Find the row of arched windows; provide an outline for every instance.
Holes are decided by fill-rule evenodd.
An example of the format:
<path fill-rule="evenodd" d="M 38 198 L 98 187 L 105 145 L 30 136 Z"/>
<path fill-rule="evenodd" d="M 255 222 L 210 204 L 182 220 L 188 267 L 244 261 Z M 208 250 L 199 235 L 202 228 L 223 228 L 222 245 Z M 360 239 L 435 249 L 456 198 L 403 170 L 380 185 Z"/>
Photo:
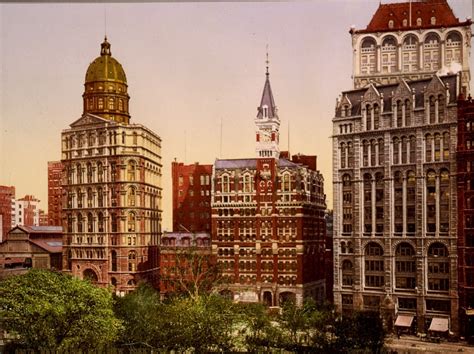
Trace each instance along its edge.
<path fill-rule="evenodd" d="M 80 213 L 75 214 L 75 221 L 72 214 L 68 214 L 67 219 L 67 233 L 98 233 L 107 232 L 106 221 L 103 212 L 93 213 L 91 212 L 87 213 Z M 128 212 L 126 220 L 126 231 L 131 232 L 138 232 L 140 231 L 138 226 L 136 213 L 132 212 Z M 110 218 L 111 222 L 111 232 L 118 232 L 118 226 L 119 220 L 116 214 L 112 213 Z"/>
<path fill-rule="evenodd" d="M 427 258 L 427 266 L 426 271 L 428 282 L 428 290 L 433 291 L 448 291 L 450 286 L 449 257 L 449 253 L 447 247 L 441 243 L 437 242 L 430 245 L 426 254 Z M 416 254 L 414 247 L 410 244 L 406 242 L 402 242 L 397 247 L 395 253 L 394 281 L 395 288 L 400 289 L 405 291 L 410 290 L 414 291 L 417 285 Z M 365 287 L 385 287 L 385 268 L 384 249 L 377 243 L 371 242 L 365 246 L 364 253 L 364 283 Z M 354 266 L 351 260 L 346 259 L 341 263 L 342 286 L 352 286 L 354 282 L 355 272 Z"/>
<path fill-rule="evenodd" d="M 442 65 L 448 65 L 452 62 L 456 62 L 461 63 L 462 57 L 462 35 L 456 31 L 451 31 L 446 36 L 446 41 L 444 45 L 444 58 L 441 57 L 441 50 L 442 42 L 440 36 L 434 32 L 430 32 L 426 34 L 420 43 L 419 39 L 413 34 L 409 34 L 403 38 L 401 46 L 399 48 L 397 39 L 392 35 L 388 35 L 382 38 L 381 43 L 380 52 L 378 52 L 376 39 L 372 37 L 366 37 L 361 41 L 360 68 L 360 74 L 372 74 L 378 72 L 387 73 L 391 73 L 400 71 L 405 72 L 410 72 L 422 69 L 427 71 L 438 70 Z"/>
<path fill-rule="evenodd" d="M 74 166 L 70 166 L 66 167 L 67 184 L 99 183 L 117 180 L 117 171 L 115 162 L 110 164 L 110 175 L 108 179 L 106 176 L 106 170 L 102 162 L 95 163 L 89 162 L 84 164 L 78 163 Z M 133 181 L 137 180 L 137 171 L 138 169 L 136 161 L 132 160 L 127 162 L 126 175 L 127 181 Z"/>

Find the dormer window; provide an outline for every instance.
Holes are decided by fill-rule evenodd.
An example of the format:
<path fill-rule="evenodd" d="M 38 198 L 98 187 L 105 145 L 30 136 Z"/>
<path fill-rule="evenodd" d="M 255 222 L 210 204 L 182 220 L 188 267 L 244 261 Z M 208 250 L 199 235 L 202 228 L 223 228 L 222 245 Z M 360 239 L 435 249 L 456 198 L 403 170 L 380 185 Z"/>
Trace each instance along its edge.
<path fill-rule="evenodd" d="M 394 26 L 394 21 L 393 20 L 389 20 L 388 25 L 388 26 L 391 30 Z"/>
<path fill-rule="evenodd" d="M 407 19 L 403 19 L 402 25 L 404 26 L 402 27 L 407 27 L 408 23 Z"/>
<path fill-rule="evenodd" d="M 422 24 L 422 19 L 421 18 L 417 18 L 417 22 L 416 20 L 417 26 L 421 26 Z"/>
<path fill-rule="evenodd" d="M 431 25 L 435 25 L 436 23 L 436 17 L 432 16 L 434 17 L 431 17 Z"/>
<path fill-rule="evenodd" d="M 264 118 L 268 118 L 268 106 L 264 105 L 266 106 L 261 107 L 263 108 L 263 116 Z"/>

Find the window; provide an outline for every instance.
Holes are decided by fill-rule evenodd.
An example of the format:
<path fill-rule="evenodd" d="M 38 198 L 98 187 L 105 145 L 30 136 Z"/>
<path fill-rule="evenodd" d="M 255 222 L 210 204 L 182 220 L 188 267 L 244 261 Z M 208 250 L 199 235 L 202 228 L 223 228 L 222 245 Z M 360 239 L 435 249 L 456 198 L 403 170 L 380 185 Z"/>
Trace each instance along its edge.
<path fill-rule="evenodd" d="M 427 172 L 426 181 L 426 222 L 427 232 L 433 233 L 436 232 L 436 175 L 434 171 L 431 170 Z"/>
<path fill-rule="evenodd" d="M 341 143 L 340 146 L 340 164 L 341 168 L 346 168 L 346 161 L 347 157 L 346 152 L 346 145 L 345 143 Z"/>
<path fill-rule="evenodd" d="M 114 213 L 112 213 L 111 216 L 111 226 L 112 232 L 118 232 L 118 219 L 116 214 Z"/>
<path fill-rule="evenodd" d="M 449 264 L 448 251 L 445 245 L 438 243 L 434 243 L 429 247 L 428 252 L 428 290 L 441 291 L 448 291 L 450 282 L 449 275 Z"/>
<path fill-rule="evenodd" d="M 343 212 L 343 221 L 342 219 L 343 227 L 343 234 L 348 234 L 352 233 L 353 219 L 352 213 L 353 207 L 352 194 L 353 196 L 353 188 L 351 179 L 350 175 L 346 174 L 342 177 L 343 184 L 342 188 L 343 196 L 343 206 L 342 204 Z"/>
<path fill-rule="evenodd" d="M 406 222 L 407 228 L 406 232 L 413 235 L 416 231 L 416 177 L 414 171 L 408 171 L 407 176 L 406 189 L 407 187 L 406 196 Z"/>
<path fill-rule="evenodd" d="M 395 278 L 396 288 L 403 289 L 415 289 L 416 285 L 416 273 L 415 250 L 411 245 L 407 243 L 402 243 L 397 246 L 396 252 L 395 267 Z"/>
<path fill-rule="evenodd" d="M 128 232 L 135 232 L 136 230 L 136 218 L 135 213 L 131 212 L 128 215 L 128 221 L 127 219 L 128 228 Z"/>
<path fill-rule="evenodd" d="M 98 187 L 97 191 L 97 195 L 98 207 L 102 207 L 104 206 L 103 199 L 104 199 L 103 195 L 103 191 L 102 187 Z"/>
<path fill-rule="evenodd" d="M 135 181 L 136 175 L 136 165 L 135 161 L 129 161 L 127 168 L 127 171 L 128 181 Z"/>
<path fill-rule="evenodd" d="M 372 117 L 373 113 L 372 108 L 370 105 L 366 105 L 366 108 L 365 113 L 366 117 L 365 126 L 367 131 L 372 130 Z"/>
<path fill-rule="evenodd" d="M 102 110 L 104 107 L 104 100 L 103 98 L 99 98 L 98 101 L 98 109 Z"/>
<path fill-rule="evenodd" d="M 409 163 L 416 163 L 416 137 L 414 136 L 410 136 L 409 141 Z"/>
<path fill-rule="evenodd" d="M 401 147 L 399 138 L 395 137 L 394 139 L 393 137 L 393 164 L 399 164 L 400 162 L 400 149 Z"/>
<path fill-rule="evenodd" d="M 136 206 L 136 188 L 132 186 L 130 188 L 129 186 L 127 198 L 128 200 L 128 206 L 132 207 Z"/>
<path fill-rule="evenodd" d="M 113 110 L 114 108 L 114 100 L 113 98 L 109 98 L 108 103 L 108 108 L 109 110 Z"/>
<path fill-rule="evenodd" d="M 365 140 L 362 142 L 363 154 L 363 166 L 365 167 L 369 166 L 369 147 L 370 149 L 369 141 Z"/>
<path fill-rule="evenodd" d="M 128 255 L 128 271 L 133 272 L 134 272 L 137 270 L 136 263 L 136 252 L 134 251 L 130 251 Z"/>
<path fill-rule="evenodd" d="M 87 191 L 87 206 L 88 208 L 92 208 L 93 206 L 93 195 L 92 188 L 88 188 Z"/>
<path fill-rule="evenodd" d="M 383 40 L 381 49 L 382 63 L 381 67 L 383 73 L 392 73 L 397 71 L 397 43 L 396 39 L 392 36 L 388 36 Z M 393 25 L 393 20 L 391 24 Z"/>
<path fill-rule="evenodd" d="M 111 271 L 115 272 L 116 270 L 117 272 L 117 254 L 115 250 L 111 251 Z"/>
<path fill-rule="evenodd" d="M 101 212 L 99 212 L 98 217 L 98 232 L 104 232 L 104 220 L 103 213 Z"/>
<path fill-rule="evenodd" d="M 453 62 L 461 63 L 462 41 L 462 37 L 460 33 L 453 31 L 448 34 L 445 47 L 445 64 L 448 65 Z"/>
<path fill-rule="evenodd" d="M 361 74 L 368 74 L 376 72 L 376 43 L 374 39 L 370 37 L 366 37 L 362 42 L 361 47 L 361 57 L 360 68 Z"/>
<path fill-rule="evenodd" d="M 230 180 L 228 175 L 223 175 L 221 180 L 222 182 L 222 192 L 225 193 L 229 193 L 230 191 Z"/>
<path fill-rule="evenodd" d="M 439 196 L 439 210 L 445 212 L 440 212 L 439 217 L 439 233 L 448 233 L 449 229 L 449 219 L 450 213 L 449 200 L 450 178 L 448 170 L 443 169 L 440 174 L 440 178 L 439 189 L 440 187 Z"/>
<path fill-rule="evenodd" d="M 103 175 L 104 171 L 103 170 L 103 166 L 101 162 L 97 162 L 97 174 L 98 182 L 103 182 Z"/>
<path fill-rule="evenodd" d="M 376 221 L 376 226 L 375 232 L 382 235 L 384 227 L 384 177 L 382 173 L 378 172 L 375 177 L 375 198 L 376 216 L 375 223 Z"/>
<path fill-rule="evenodd" d="M 402 70 L 405 72 L 409 72 L 418 70 L 418 42 L 417 37 L 411 34 L 404 38 L 402 49 Z"/>
<path fill-rule="evenodd" d="M 433 147 L 434 143 L 433 136 L 429 134 L 428 133 L 425 137 L 425 161 L 428 162 L 432 162 L 433 160 Z"/>
<path fill-rule="evenodd" d="M 344 260 L 342 264 L 342 285 L 345 286 L 352 286 L 354 281 L 354 268 L 352 262 L 348 260 Z"/>
<path fill-rule="evenodd" d="M 365 249 L 365 287 L 382 287 L 385 285 L 384 272 L 384 267 L 383 250 L 381 246 L 374 242 L 370 242 Z"/>
<path fill-rule="evenodd" d="M 372 231 L 372 178 L 370 174 L 365 174 L 363 178 L 364 200 L 364 233 L 371 233 Z"/>
<path fill-rule="evenodd" d="M 246 193 L 251 193 L 252 191 L 252 184 L 251 180 L 252 180 L 251 176 L 249 174 L 245 174 L 243 177 L 243 192 Z"/>
<path fill-rule="evenodd" d="M 81 213 L 78 213 L 77 216 L 77 232 L 79 233 L 83 233 L 83 225 L 84 221 Z"/>
<path fill-rule="evenodd" d="M 435 33 L 431 33 L 427 35 L 423 45 L 424 61 L 424 70 L 431 71 L 439 69 L 440 54 L 439 37 Z"/>
<path fill-rule="evenodd" d="M 87 216 L 87 232 L 89 233 L 93 233 L 94 231 L 94 226 L 92 213 L 88 213 Z"/>

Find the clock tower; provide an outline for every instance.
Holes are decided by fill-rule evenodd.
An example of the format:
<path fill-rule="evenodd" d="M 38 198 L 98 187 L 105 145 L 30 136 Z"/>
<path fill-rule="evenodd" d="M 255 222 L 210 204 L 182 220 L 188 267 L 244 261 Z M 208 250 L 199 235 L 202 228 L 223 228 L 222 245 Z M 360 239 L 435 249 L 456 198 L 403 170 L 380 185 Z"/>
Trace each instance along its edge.
<path fill-rule="evenodd" d="M 279 134 L 280 120 L 278 116 L 277 108 L 275 104 L 270 84 L 268 66 L 268 54 L 267 52 L 266 69 L 266 78 L 260 105 L 257 109 L 258 111 L 255 121 L 256 127 L 256 149 L 257 157 L 272 157 L 278 159 L 280 154 L 279 143 Z"/>

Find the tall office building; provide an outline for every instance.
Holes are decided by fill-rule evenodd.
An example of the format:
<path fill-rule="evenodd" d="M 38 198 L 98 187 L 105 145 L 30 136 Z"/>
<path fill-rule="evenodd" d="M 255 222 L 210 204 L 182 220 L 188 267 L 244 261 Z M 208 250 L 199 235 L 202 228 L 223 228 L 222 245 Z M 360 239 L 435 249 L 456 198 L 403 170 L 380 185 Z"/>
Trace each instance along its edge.
<path fill-rule="evenodd" d="M 62 207 L 62 169 L 63 167 L 60 161 L 48 161 L 48 212 L 47 217 L 48 219 L 47 224 L 53 226 L 62 226 L 62 217 L 61 213 Z"/>
<path fill-rule="evenodd" d="M 338 310 L 366 309 L 382 310 L 388 328 L 394 325 L 420 332 L 435 329 L 459 333 L 458 309 L 457 216 L 457 98 L 460 93 L 469 91 L 470 19 L 460 23 L 445 0 L 427 0 L 416 2 L 381 4 L 365 30 L 351 29 L 354 70 L 354 88 L 343 92 L 337 102 L 333 126 L 334 240 L 334 296 Z"/>
<path fill-rule="evenodd" d="M 118 293 L 124 293 L 134 289 L 140 279 L 147 279 L 157 284 L 158 260 L 158 244 L 161 231 L 161 138 L 143 125 L 130 123 L 128 86 L 125 73 L 121 65 L 111 54 L 111 47 L 106 38 L 101 45 L 100 56 L 89 65 L 86 74 L 82 116 L 62 132 L 62 151 L 64 204 L 62 212 L 64 235 L 63 269 L 81 278 L 89 278 L 101 285 L 113 285 Z"/>

